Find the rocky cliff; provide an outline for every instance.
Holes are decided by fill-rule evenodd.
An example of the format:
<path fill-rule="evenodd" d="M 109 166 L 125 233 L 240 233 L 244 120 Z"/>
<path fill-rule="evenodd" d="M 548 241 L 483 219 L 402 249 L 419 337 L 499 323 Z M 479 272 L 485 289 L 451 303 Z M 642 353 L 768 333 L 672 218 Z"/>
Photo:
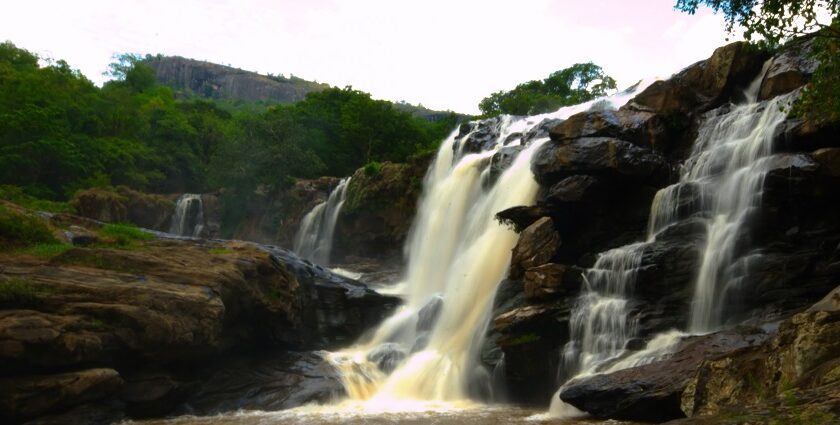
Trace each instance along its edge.
<path fill-rule="evenodd" d="M 740 42 L 717 49 L 713 56 L 645 89 L 626 105 L 615 111 L 590 110 L 558 123 L 547 123 L 550 140 L 535 157 L 531 168 L 543 189 L 537 205 L 500 212 L 499 218 L 522 233 L 512 253 L 510 275 L 497 296 L 493 324 L 483 358 L 488 365 L 500 366 L 500 348 L 509 396 L 519 402 L 544 403 L 563 380 L 562 351 L 570 339 L 571 314 L 583 286 L 582 271 L 593 266 L 600 253 L 645 239 L 656 191 L 676 182 L 702 121 L 726 112 L 743 99 L 745 87 L 759 74 L 768 55 Z M 835 201 L 840 193 L 838 123 L 818 123 L 789 116 L 773 134 L 773 154 L 766 158 L 767 171 L 760 200 L 740 248 L 751 261 L 740 282 L 738 295 L 724 308 L 733 313 L 724 327 L 747 326 L 705 337 L 684 337 L 667 361 L 570 382 L 559 395 L 562 400 L 602 418 L 659 421 L 739 409 L 743 403 L 782 403 L 785 391 L 794 389 L 805 404 L 817 390 L 820 405 L 815 415 L 838 413 L 837 386 L 831 379 L 807 380 L 817 370 L 828 372 L 840 354 L 833 344 L 818 346 L 819 358 L 804 366 L 793 366 L 790 360 L 759 360 L 775 349 L 801 352 L 802 331 L 823 342 L 833 330 L 829 312 L 794 316 L 840 285 L 840 220 Z M 628 342 L 628 353 L 643 347 L 655 334 L 672 329 L 685 329 L 706 234 L 704 216 L 693 215 L 702 192 L 684 186 L 673 213 L 677 220 L 644 245 L 629 305 L 629 319 L 638 325 L 638 339 Z M 808 40 L 795 43 L 776 53 L 758 89 L 759 99 L 767 99 L 794 91 L 807 82 L 814 68 L 807 56 Z M 760 390 L 748 388 L 742 367 L 751 360 Z M 740 378 L 723 378 L 730 372 Z"/>

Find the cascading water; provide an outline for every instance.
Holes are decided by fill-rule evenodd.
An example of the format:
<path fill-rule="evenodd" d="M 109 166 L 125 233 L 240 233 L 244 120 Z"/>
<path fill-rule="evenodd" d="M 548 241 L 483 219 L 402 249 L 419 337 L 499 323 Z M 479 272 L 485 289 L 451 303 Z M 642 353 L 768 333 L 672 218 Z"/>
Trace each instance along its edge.
<path fill-rule="evenodd" d="M 689 330 L 695 333 L 712 331 L 722 323 L 724 299 L 729 291 L 737 288 L 741 271 L 737 266 L 736 242 L 744 237 L 744 230 L 750 216 L 758 206 L 767 164 L 763 159 L 771 153 L 773 133 L 787 115 L 784 107 L 794 95 L 780 96 L 765 102 L 757 102 L 756 98 L 762 79 L 769 66 L 768 61 L 758 77 L 745 92 L 747 104 L 723 107 L 706 113 L 691 154 L 681 169 L 680 182 L 658 191 L 654 199 L 649 220 L 647 241 L 614 249 L 602 254 L 593 268 L 585 274 L 587 286 L 573 311 L 570 326 L 572 339 L 564 350 L 563 357 L 566 377 L 572 375 L 576 378 L 600 372 L 610 372 L 655 361 L 669 352 L 685 333 L 673 331 L 656 336 L 648 344 L 646 350 L 624 357 L 624 344 L 635 335 L 636 324 L 629 317 L 626 306 L 634 285 L 636 272 L 645 246 L 654 241 L 659 232 L 688 215 L 705 218 L 707 222 L 706 246 L 703 251 L 694 292 Z M 558 399 L 562 387 L 552 399 L 551 413 L 556 416 L 573 416 L 582 413 Z M 694 198 L 690 212 L 680 211 L 684 195 Z"/>
<path fill-rule="evenodd" d="M 302 220 L 294 241 L 293 251 L 301 257 L 320 265 L 328 265 L 332 249 L 333 239 L 336 223 L 341 209 L 345 201 L 347 188 L 350 182 L 350 177 L 341 180 L 329 195 L 327 200 L 316 205 Z"/>
<path fill-rule="evenodd" d="M 178 198 L 170 226 L 169 233 L 181 236 L 199 237 L 204 227 L 204 218 L 203 203 L 200 194 L 183 194 Z"/>
<path fill-rule="evenodd" d="M 405 411 L 429 408 L 430 404 L 466 402 L 477 383 L 489 383 L 489 374 L 476 363 L 497 287 L 507 273 L 511 251 L 518 238 L 517 234 L 497 222 L 494 214 L 511 207 L 534 203 L 539 188 L 530 169 L 531 157 L 548 139 L 544 137 L 529 142 L 525 136 L 546 120 L 563 119 L 592 107 L 607 108 L 622 105 L 647 84 L 638 84 L 634 88 L 613 97 L 561 109 L 554 113 L 528 117 L 503 117 L 495 122 L 494 137 L 489 143 L 483 138 L 481 149 L 465 145 L 476 130 L 462 136 L 455 132 L 444 141 L 424 180 L 424 190 L 406 248 L 408 264 L 405 276 L 406 300 L 401 310 L 381 324 L 366 342 L 329 357 L 340 373 L 349 397 L 368 411 L 392 410 Z M 494 180 L 491 171 L 491 159 L 501 148 L 526 144 L 510 165 Z"/>

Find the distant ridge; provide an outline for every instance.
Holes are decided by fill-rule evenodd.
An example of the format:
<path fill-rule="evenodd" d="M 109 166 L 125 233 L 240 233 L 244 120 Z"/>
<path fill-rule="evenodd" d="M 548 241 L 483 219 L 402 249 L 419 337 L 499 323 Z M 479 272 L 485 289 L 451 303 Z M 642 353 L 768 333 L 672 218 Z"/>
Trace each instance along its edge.
<path fill-rule="evenodd" d="M 331 85 L 306 80 L 293 76 L 287 77 L 281 76 L 265 75 L 228 66 L 176 56 L 157 56 L 147 56 L 144 62 L 153 68 L 158 82 L 173 89 L 177 98 L 199 98 L 253 102 L 278 103 L 293 103 L 304 99 L 307 93 L 327 89 Z M 448 112 L 436 111 L 402 102 L 393 102 L 396 108 L 431 121 L 436 121 L 450 114 Z"/>

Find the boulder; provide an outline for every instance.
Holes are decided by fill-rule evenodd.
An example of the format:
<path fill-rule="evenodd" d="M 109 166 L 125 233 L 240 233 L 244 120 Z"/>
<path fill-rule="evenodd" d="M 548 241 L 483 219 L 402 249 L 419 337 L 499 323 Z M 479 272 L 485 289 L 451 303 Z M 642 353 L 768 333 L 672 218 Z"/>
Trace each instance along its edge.
<path fill-rule="evenodd" d="M 567 203 L 590 202 L 602 201 L 605 196 L 608 192 L 604 186 L 603 181 L 597 177 L 588 175 L 574 175 L 563 179 L 553 185 L 549 188 L 545 198 L 547 201 L 557 203 Z"/>
<path fill-rule="evenodd" d="M 488 184 L 494 183 L 510 165 L 511 165 L 518 155 L 524 148 L 523 146 L 519 145 L 517 146 L 506 146 L 498 150 L 491 159 Z"/>
<path fill-rule="evenodd" d="M 586 137 L 560 143 L 552 142 L 541 147 L 532 161 L 532 171 L 541 185 L 550 186 L 566 177 L 577 174 L 618 176 L 640 182 L 661 182 L 668 178 L 669 166 L 662 156 L 622 140 L 604 137 Z"/>
<path fill-rule="evenodd" d="M 500 130 L 505 118 L 503 115 L 491 118 L 469 122 L 461 124 L 458 137 L 460 141 L 452 146 L 456 154 L 460 151 L 466 153 L 477 153 L 491 149 L 495 146 L 500 135 Z"/>
<path fill-rule="evenodd" d="M 824 148 L 816 151 L 811 154 L 813 158 L 819 165 L 821 173 L 831 177 L 840 177 L 840 148 Z"/>
<path fill-rule="evenodd" d="M 667 80 L 655 82 L 622 108 L 644 110 L 662 113 L 689 113 L 708 110 L 718 106 L 727 101 L 733 95 L 735 87 L 746 87 L 756 76 L 766 55 L 744 42 L 737 42 L 716 49 L 710 58 L 692 65 L 676 74 Z"/>
<path fill-rule="evenodd" d="M 759 100 L 765 100 L 789 92 L 806 84 L 814 73 L 819 64 L 812 54 L 814 38 L 795 40 L 784 47 L 781 53 L 772 58 L 772 62 L 761 84 L 759 92 Z"/>
<path fill-rule="evenodd" d="M 557 250 L 561 242 L 559 235 L 555 229 L 552 219 L 548 217 L 543 217 L 536 221 L 521 232 L 519 239 L 513 250 L 509 275 L 511 279 L 516 279 L 522 276 L 527 269 L 545 264 L 551 261 Z"/>
<path fill-rule="evenodd" d="M 579 293 L 583 280 L 582 275 L 584 270 L 574 266 L 550 263 L 539 266 L 530 268 L 525 271 L 524 278 L 524 293 L 526 300 L 530 301 L 539 300 L 543 300 L 562 297 L 574 297 Z"/>
<path fill-rule="evenodd" d="M 550 210 L 545 206 L 539 204 L 534 206 L 520 206 L 512 207 L 497 213 L 495 217 L 498 221 L 510 227 L 515 231 L 520 233 L 539 219 L 550 215 Z"/>
<path fill-rule="evenodd" d="M 672 354 L 664 360 L 615 372 L 594 375 L 573 380 L 563 385 L 559 396 L 564 401 L 599 418 L 636 421 L 659 422 L 680 418 L 684 416 L 680 406 L 681 396 L 693 374 L 705 359 L 761 343 L 767 339 L 769 335 L 759 329 L 747 328 L 699 336 L 686 337 L 673 349 Z"/>
<path fill-rule="evenodd" d="M 76 192 L 69 203 L 78 215 L 103 222 L 114 223 L 132 223 L 140 227 L 157 230 L 166 231 L 170 224 L 170 220 L 174 210 L 174 204 L 173 200 L 163 196 L 139 192 L 123 186 L 119 186 L 113 189 L 99 188 L 94 188 Z"/>
<path fill-rule="evenodd" d="M 592 111 L 575 114 L 553 128 L 549 132 L 551 140 L 559 142 L 585 137 L 609 137 L 624 140 L 640 146 L 662 152 L 667 151 L 670 137 L 666 120 L 654 112 L 629 109 Z"/>
<path fill-rule="evenodd" d="M 20 420 L 36 417 L 85 403 L 100 400 L 113 395 L 119 390 L 124 382 L 116 370 L 104 368 L 100 368 L 50 375 L 42 375 L 8 378 L 0 378 L 0 393 L 4 394 L 0 402 L 0 416 L 14 420 Z"/>
<path fill-rule="evenodd" d="M 836 397 L 840 386 L 840 314 L 836 307 L 836 290 L 824 300 L 818 303 L 809 311 L 795 315 L 781 324 L 776 336 L 759 346 L 734 352 L 718 358 L 707 359 L 693 375 L 682 396 L 681 408 L 687 416 L 712 415 L 731 410 L 740 411 L 775 400 L 782 401 L 788 398 L 787 394 L 810 393 L 808 404 L 818 405 L 820 400 L 833 399 L 835 408 L 840 400 Z M 810 406 L 799 406 L 804 410 Z"/>

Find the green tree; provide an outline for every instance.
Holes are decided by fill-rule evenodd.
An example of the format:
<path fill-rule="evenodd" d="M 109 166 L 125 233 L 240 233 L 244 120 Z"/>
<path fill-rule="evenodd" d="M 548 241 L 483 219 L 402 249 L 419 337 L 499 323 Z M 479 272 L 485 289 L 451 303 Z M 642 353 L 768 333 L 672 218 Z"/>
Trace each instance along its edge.
<path fill-rule="evenodd" d="M 534 80 L 520 84 L 514 90 L 496 92 L 485 98 L 479 103 L 479 108 L 484 116 L 491 116 L 500 114 L 527 115 L 553 111 L 563 106 L 581 103 L 606 94 L 616 88 L 616 82 L 612 77 L 605 75 L 601 67 L 592 63 L 576 63 L 568 68 L 554 72 L 543 80 Z"/>

